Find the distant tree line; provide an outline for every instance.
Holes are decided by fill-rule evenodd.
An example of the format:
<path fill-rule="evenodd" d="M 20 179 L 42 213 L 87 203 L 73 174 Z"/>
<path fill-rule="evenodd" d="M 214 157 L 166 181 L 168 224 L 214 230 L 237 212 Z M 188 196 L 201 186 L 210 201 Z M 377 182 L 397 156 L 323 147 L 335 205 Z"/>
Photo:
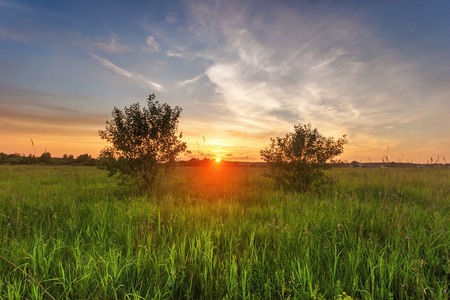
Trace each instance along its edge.
<path fill-rule="evenodd" d="M 220 166 L 221 168 L 236 167 L 264 167 L 266 163 L 260 162 L 254 162 L 232 161 L 222 160 L 219 162 L 217 162 L 216 159 L 206 158 L 206 157 L 202 159 L 196 158 L 192 158 L 189 160 L 182 160 L 177 162 L 177 165 L 183 167 L 199 167 Z"/>
<path fill-rule="evenodd" d="M 206 157 L 202 159 L 194 158 L 189 159 L 191 160 L 179 161 L 176 163 L 180 166 L 187 167 L 207 167 L 213 165 L 217 165 L 218 163 L 215 159 L 211 159 Z M 221 161 L 219 162 L 222 168 L 223 167 L 231 167 L 238 166 L 238 162 L 225 161 Z"/>
<path fill-rule="evenodd" d="M 411 167 L 424 168 L 428 167 L 431 168 L 446 168 L 444 167 L 450 168 L 450 163 L 441 163 L 437 162 L 429 163 L 429 160 L 427 163 L 397 162 L 392 161 L 388 162 L 363 162 L 353 161 L 349 163 L 347 162 L 342 164 L 343 167 L 358 168 L 413 168 Z"/>
<path fill-rule="evenodd" d="M 91 155 L 87 154 L 82 154 L 74 158 L 74 156 L 65 154 L 62 158 L 60 157 L 52 157 L 49 152 L 46 151 L 38 157 L 34 155 L 28 155 L 16 153 L 12 154 L 7 154 L 0 152 L 0 164 L 5 165 L 32 165 L 36 164 L 43 165 L 69 165 L 92 166 L 96 166 L 96 159 L 91 157 Z"/>

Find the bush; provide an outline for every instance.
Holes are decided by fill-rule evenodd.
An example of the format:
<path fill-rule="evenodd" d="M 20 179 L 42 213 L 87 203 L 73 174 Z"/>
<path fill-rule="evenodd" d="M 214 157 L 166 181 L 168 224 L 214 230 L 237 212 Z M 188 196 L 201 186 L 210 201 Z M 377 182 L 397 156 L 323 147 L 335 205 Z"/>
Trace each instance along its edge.
<path fill-rule="evenodd" d="M 343 151 L 343 147 L 347 142 L 346 135 L 336 141 L 332 137 L 326 138 L 321 135 L 316 128 L 312 129 L 311 123 L 307 125 L 295 125 L 293 133 L 289 133 L 283 138 L 277 137 L 271 139 L 271 143 L 268 148 L 260 151 L 261 156 L 264 161 L 268 163 L 269 169 L 268 176 L 273 178 L 279 184 L 286 188 L 298 191 L 306 191 L 314 185 L 319 185 L 333 182 L 323 171 L 328 168 L 334 157 L 340 155 Z"/>

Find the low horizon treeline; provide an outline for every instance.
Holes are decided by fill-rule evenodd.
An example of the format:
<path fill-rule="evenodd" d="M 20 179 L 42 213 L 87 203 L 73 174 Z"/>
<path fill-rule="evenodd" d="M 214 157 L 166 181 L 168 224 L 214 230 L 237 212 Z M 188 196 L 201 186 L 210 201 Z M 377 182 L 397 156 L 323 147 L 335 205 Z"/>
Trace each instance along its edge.
<path fill-rule="evenodd" d="M 63 157 L 52 157 L 50 153 L 46 151 L 39 156 L 37 156 L 30 154 L 27 156 L 24 154 L 17 153 L 11 154 L 7 154 L 0 151 L 0 164 L 9 165 L 31 165 L 35 164 L 48 165 L 74 165 L 91 166 L 95 166 L 97 160 L 90 155 L 86 153 L 80 155 L 75 158 L 73 154 L 64 154 Z"/>
<path fill-rule="evenodd" d="M 266 164 L 263 162 L 250 162 L 234 161 L 230 161 L 222 159 L 218 162 L 213 158 L 208 158 L 204 157 L 203 159 L 197 158 L 191 158 L 188 160 L 181 160 L 177 162 L 177 165 L 184 167 L 199 167 L 216 166 L 220 164 L 221 167 L 226 167 L 251 166 L 260 166 Z"/>
<path fill-rule="evenodd" d="M 93 166 L 97 166 L 99 160 L 86 153 L 78 155 L 76 158 L 71 154 L 64 154 L 63 157 L 52 157 L 50 153 L 46 151 L 39 156 L 36 156 L 31 154 L 27 155 L 18 153 L 8 154 L 0 152 L 0 165 L 33 165 L 37 164 L 42 165 L 56 165 Z M 367 168 L 387 167 L 391 168 L 408 167 L 450 167 L 450 164 L 446 162 L 442 163 L 436 161 L 424 163 L 414 163 L 410 162 L 406 163 L 402 162 L 363 162 L 353 161 L 351 162 L 339 160 L 330 164 L 334 167 Z M 177 165 L 184 167 L 206 167 L 218 164 L 215 159 L 203 157 L 203 159 L 197 158 L 192 158 L 188 160 L 182 160 L 177 162 Z M 221 160 L 219 164 L 223 167 L 233 167 L 246 166 L 257 167 L 264 166 L 266 162 L 251 162 L 233 161 Z"/>
<path fill-rule="evenodd" d="M 72 165 L 91 166 L 95 166 L 98 164 L 99 160 L 86 153 L 80 155 L 75 158 L 73 154 L 64 154 L 63 157 L 52 157 L 50 152 L 45 152 L 40 156 L 36 156 L 31 154 L 27 155 L 18 153 L 8 154 L 0 152 L 0 165 L 32 165 L 36 164 L 43 165 Z M 201 159 L 195 158 L 185 161 L 178 161 L 177 164 L 181 166 L 185 166 L 204 167 L 217 164 L 216 159 L 206 158 Z M 238 166 L 244 163 L 233 161 L 226 161 L 224 160 L 220 162 L 221 166 L 229 167 Z M 262 161 L 257 163 L 251 163 L 257 165 L 264 164 Z"/>

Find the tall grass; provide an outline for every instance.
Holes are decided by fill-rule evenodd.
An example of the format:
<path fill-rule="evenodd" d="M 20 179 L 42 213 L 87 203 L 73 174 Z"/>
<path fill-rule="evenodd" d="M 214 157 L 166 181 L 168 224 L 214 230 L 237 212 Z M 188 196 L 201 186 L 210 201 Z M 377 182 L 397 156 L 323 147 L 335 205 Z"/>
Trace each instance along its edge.
<path fill-rule="evenodd" d="M 340 180 L 338 184 L 307 194 L 290 193 L 277 190 L 267 178 L 260 176 L 261 169 L 222 168 L 218 165 L 210 168 L 181 168 L 163 182 L 153 196 L 143 196 L 116 186 L 114 180 L 98 169 L 86 167 L 44 167 L 0 166 L 0 297 L 36 299 L 53 297 L 57 299 L 90 299 L 105 298 L 140 299 L 344 299 L 448 299 L 450 276 L 449 246 L 450 174 L 448 169 L 336 169 L 329 171 Z"/>

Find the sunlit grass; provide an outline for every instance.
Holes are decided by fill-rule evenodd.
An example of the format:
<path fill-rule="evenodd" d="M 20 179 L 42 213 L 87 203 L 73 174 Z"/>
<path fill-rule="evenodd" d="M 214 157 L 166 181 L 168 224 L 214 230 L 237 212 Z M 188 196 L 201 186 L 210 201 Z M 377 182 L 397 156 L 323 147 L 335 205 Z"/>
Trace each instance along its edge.
<path fill-rule="evenodd" d="M 181 168 L 163 181 L 153 196 L 142 196 L 116 186 L 115 181 L 100 170 L 87 167 L 24 167 L 0 166 L 0 225 L 2 237 L 0 241 L 0 298 L 50 298 L 46 291 L 56 299 L 120 298 L 125 299 L 175 298 L 186 299 L 328 299 L 350 297 L 358 299 L 447 299 L 450 277 L 449 247 L 450 175 L 448 169 L 332 169 L 331 174 L 340 179 L 338 184 L 305 195 L 278 191 L 258 168 L 227 168 L 215 163 L 211 168 Z"/>

